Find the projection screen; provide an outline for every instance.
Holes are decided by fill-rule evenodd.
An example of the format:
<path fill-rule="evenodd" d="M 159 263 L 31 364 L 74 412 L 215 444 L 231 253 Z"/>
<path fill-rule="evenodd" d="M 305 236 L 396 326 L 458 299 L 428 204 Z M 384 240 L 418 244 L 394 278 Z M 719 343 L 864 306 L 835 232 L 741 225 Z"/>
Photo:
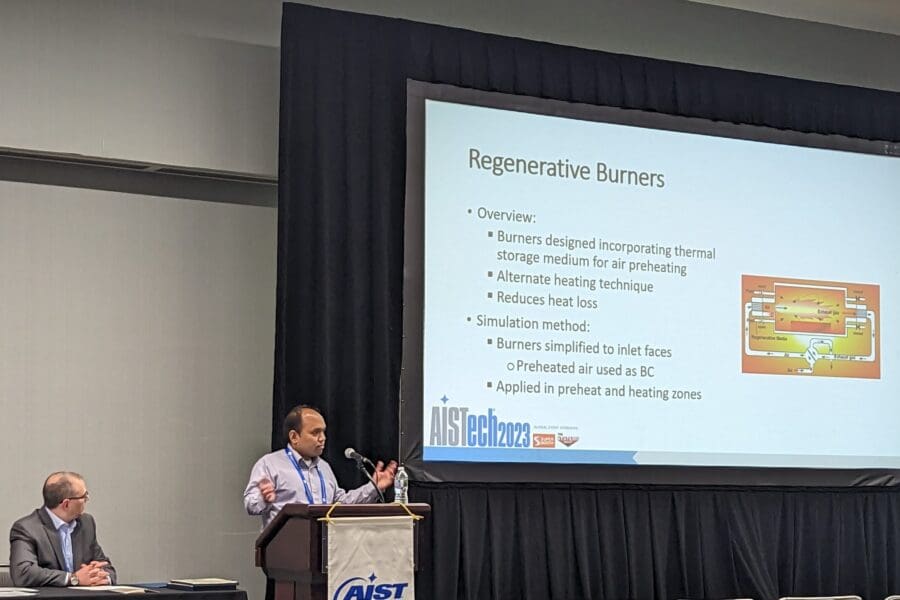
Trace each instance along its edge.
<path fill-rule="evenodd" d="M 896 376 L 900 322 L 892 311 L 900 284 L 898 225 L 900 221 L 900 164 L 893 145 L 497 94 L 409 82 L 404 337 L 401 418 L 401 456 L 420 478 L 479 480 L 707 481 L 749 483 L 891 483 L 900 464 L 900 385 Z"/>

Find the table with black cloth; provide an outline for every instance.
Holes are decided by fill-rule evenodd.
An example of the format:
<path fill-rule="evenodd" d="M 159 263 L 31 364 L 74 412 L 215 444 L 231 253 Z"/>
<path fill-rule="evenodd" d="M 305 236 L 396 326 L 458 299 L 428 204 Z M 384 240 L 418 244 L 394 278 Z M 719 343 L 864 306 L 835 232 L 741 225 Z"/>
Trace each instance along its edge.
<path fill-rule="evenodd" d="M 143 598 L 150 600 L 247 600 L 247 593 L 242 590 L 202 590 L 190 591 L 167 588 L 148 588 L 146 594 L 125 594 L 108 591 L 96 591 L 86 587 L 77 589 L 58 587 L 44 587 L 42 588 L 33 588 L 38 590 L 37 594 L 27 596 L 31 598 L 41 598 L 67 600 L 109 600 L 114 597 L 123 598 Z"/>

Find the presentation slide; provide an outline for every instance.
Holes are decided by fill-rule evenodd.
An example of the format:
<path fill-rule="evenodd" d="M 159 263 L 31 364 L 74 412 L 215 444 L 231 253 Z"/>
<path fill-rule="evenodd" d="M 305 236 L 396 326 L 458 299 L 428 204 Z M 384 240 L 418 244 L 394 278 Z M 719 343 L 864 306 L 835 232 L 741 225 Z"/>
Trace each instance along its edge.
<path fill-rule="evenodd" d="M 428 99 L 424 111 L 423 202 L 422 363 L 422 457 L 424 461 L 841 468 L 900 468 L 900 387 L 898 383 L 900 262 L 900 158 L 786 145 L 544 115 Z"/>

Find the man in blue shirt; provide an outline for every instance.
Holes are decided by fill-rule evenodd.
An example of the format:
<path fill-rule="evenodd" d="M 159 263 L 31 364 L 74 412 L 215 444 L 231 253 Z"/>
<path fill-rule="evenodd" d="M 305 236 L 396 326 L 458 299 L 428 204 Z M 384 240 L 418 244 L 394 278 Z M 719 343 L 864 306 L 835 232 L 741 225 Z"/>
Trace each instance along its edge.
<path fill-rule="evenodd" d="M 251 471 L 250 479 L 244 491 L 244 504 L 248 514 L 261 516 L 264 527 L 277 515 L 284 505 L 291 503 L 322 504 L 339 502 L 344 504 L 374 502 L 378 494 L 370 482 L 354 490 L 346 491 L 340 487 L 330 466 L 320 457 L 325 448 L 326 428 L 324 418 L 316 409 L 301 405 L 292 409 L 285 418 L 283 427 L 287 443 L 286 447 L 265 455 L 258 460 Z M 379 490 L 385 490 L 393 484 L 398 463 L 391 461 L 386 467 L 380 460 L 375 467 L 373 478 Z"/>
<path fill-rule="evenodd" d="M 43 487 L 44 506 L 14 523 L 10 532 L 10 572 L 14 585 L 31 587 L 54 586 L 89 586 L 113 584 L 117 575 L 97 540 L 95 523 L 92 516 L 84 512 L 90 496 L 83 478 L 74 472 L 55 472 L 48 477 Z"/>

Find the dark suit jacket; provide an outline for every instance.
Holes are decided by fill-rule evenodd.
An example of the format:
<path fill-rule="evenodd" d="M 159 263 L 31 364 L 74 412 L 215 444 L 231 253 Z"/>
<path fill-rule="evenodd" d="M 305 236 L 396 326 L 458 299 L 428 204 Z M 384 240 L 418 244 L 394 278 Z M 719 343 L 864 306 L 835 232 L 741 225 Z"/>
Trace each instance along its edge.
<path fill-rule="evenodd" d="M 40 508 L 13 523 L 10 533 L 10 574 L 16 587 L 67 586 L 67 573 L 59 535 L 45 509 Z M 78 524 L 72 534 L 73 563 L 76 570 L 83 564 L 93 561 L 109 561 L 96 538 L 96 526 L 92 516 L 86 513 L 77 518 Z M 111 583 L 116 584 L 116 572 L 111 564 L 104 568 L 110 575 Z"/>

